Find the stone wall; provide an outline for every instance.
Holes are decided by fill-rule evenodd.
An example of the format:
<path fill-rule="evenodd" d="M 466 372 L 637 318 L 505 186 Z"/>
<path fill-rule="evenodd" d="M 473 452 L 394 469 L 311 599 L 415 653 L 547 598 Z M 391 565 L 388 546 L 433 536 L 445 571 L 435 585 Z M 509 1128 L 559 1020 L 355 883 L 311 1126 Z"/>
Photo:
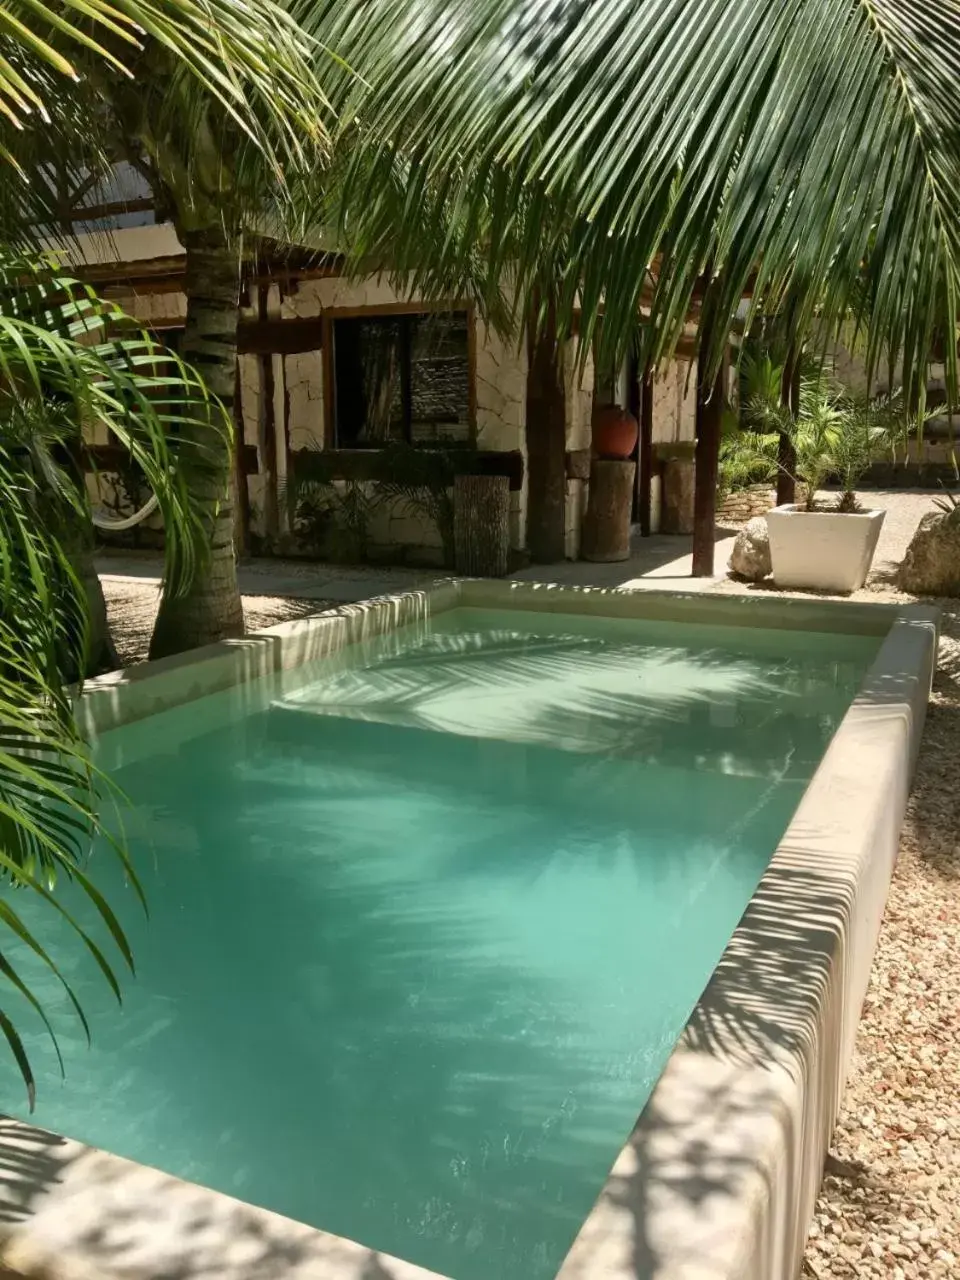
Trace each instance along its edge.
<path fill-rule="evenodd" d="M 717 521 L 723 523 L 736 524 L 745 523 L 753 517 L 766 514 L 775 504 L 776 496 L 774 489 L 764 484 L 757 484 L 728 494 L 717 506 Z"/>
<path fill-rule="evenodd" d="M 525 343 L 503 338 L 474 317 L 476 444 L 480 450 L 521 452 L 526 470 L 526 385 L 527 357 Z M 273 357 L 274 415 L 279 431 L 287 398 L 289 449 L 324 448 L 331 444 L 332 424 L 325 422 L 323 354 L 318 350 Z M 317 318 L 330 309 L 380 308 L 417 301 L 416 295 L 400 295 L 384 276 L 356 280 L 334 277 L 300 281 L 290 286 L 270 285 L 266 310 L 268 320 Z M 369 526 L 372 554 L 387 556 L 393 548 L 400 559 L 439 562 L 441 542 L 432 522 L 415 513 L 378 506 Z M 563 372 L 566 396 L 566 448 L 573 451 L 590 448 L 594 374 L 590 357 L 581 370 L 573 340 L 563 351 Z M 672 362 L 658 381 L 659 397 L 655 412 L 655 438 L 671 440 L 692 437 L 692 391 L 686 392 L 686 363 Z M 263 370 L 260 356 L 246 354 L 239 358 L 242 444 L 259 448 Z M 130 313 L 147 324 L 185 319 L 187 301 L 183 294 L 141 294 L 120 299 Z M 588 482 L 571 478 L 567 483 L 565 546 L 567 557 L 577 558 Z M 510 495 L 510 540 L 513 551 L 522 551 L 526 544 L 527 481 Z M 247 476 L 253 532 L 263 535 L 264 477 L 260 473 Z M 260 302 L 253 291 L 241 313 L 243 320 L 256 320 Z M 285 479 L 286 453 L 278 446 L 277 466 L 281 482 Z M 287 526 L 286 509 L 281 501 L 281 530 Z"/>
<path fill-rule="evenodd" d="M 675 359 L 666 363 L 655 376 L 654 385 L 653 430 L 652 436 L 654 444 L 689 442 L 695 439 L 696 381 L 696 361 Z"/>

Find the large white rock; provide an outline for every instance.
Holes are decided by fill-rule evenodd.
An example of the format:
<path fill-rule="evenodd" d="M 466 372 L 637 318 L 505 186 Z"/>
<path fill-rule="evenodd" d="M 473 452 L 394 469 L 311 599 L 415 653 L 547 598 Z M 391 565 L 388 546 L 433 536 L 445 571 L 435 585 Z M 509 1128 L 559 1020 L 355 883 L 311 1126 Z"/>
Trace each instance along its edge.
<path fill-rule="evenodd" d="M 771 573 L 771 562 L 767 522 L 765 516 L 758 516 L 749 520 L 745 526 L 739 531 L 729 561 L 730 571 L 738 577 L 753 581 L 759 581 Z"/>
<path fill-rule="evenodd" d="M 960 596 L 960 508 L 950 514 L 935 512 L 924 516 L 910 543 L 898 573 L 898 585 L 903 591 L 919 595 Z"/>

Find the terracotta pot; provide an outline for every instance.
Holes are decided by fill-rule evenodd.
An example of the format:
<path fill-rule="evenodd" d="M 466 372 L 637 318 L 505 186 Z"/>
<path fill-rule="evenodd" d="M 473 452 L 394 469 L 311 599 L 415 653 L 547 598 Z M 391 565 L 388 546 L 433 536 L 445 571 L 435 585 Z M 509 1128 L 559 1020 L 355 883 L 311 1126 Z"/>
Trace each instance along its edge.
<path fill-rule="evenodd" d="M 638 425 L 634 416 L 624 409 L 614 405 L 607 405 L 596 408 L 592 421 L 592 440 L 595 453 L 602 458 L 623 460 L 629 458 L 636 444 L 638 436 Z"/>

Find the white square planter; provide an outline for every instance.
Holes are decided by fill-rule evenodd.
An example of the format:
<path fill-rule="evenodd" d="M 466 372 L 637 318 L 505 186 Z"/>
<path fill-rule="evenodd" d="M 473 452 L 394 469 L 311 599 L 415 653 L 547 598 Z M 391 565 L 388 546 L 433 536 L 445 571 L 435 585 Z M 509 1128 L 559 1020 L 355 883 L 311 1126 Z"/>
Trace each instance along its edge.
<path fill-rule="evenodd" d="M 863 585 L 872 561 L 885 514 L 884 510 L 861 511 L 850 513 L 831 511 L 810 512 L 793 505 L 784 505 L 767 512 L 767 518 L 773 578 L 778 586 L 848 593 L 856 590 Z"/>

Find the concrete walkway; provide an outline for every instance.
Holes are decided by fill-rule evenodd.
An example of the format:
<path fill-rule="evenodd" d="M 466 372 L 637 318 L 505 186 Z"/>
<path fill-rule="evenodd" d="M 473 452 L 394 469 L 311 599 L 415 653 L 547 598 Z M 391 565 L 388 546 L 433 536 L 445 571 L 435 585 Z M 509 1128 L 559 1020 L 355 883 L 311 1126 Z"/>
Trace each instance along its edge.
<path fill-rule="evenodd" d="M 582 561 L 530 566 L 511 575 L 514 579 L 571 585 L 655 589 L 707 590 L 724 576 L 734 539 L 726 536 L 716 543 L 714 578 L 691 578 L 690 537 L 659 535 L 632 538 L 630 559 L 618 563 L 596 564 Z M 241 595 L 347 602 L 405 590 L 445 575 L 440 569 L 381 566 L 345 566 L 319 562 L 262 558 L 242 562 L 237 569 Z M 114 581 L 159 584 L 162 573 L 162 557 L 156 552 L 115 552 L 98 555 L 96 562 L 100 577 Z"/>
<path fill-rule="evenodd" d="M 567 562 L 555 565 L 534 565 L 510 575 L 517 580 L 546 582 L 569 586 L 591 586 L 637 590 L 666 590 L 703 591 L 709 589 L 726 574 L 728 560 L 735 540 L 732 536 L 719 538 L 715 545 L 714 577 L 692 578 L 691 537 L 658 534 L 645 538 L 635 534 L 631 541 L 631 554 L 627 560 L 615 563 Z"/>

